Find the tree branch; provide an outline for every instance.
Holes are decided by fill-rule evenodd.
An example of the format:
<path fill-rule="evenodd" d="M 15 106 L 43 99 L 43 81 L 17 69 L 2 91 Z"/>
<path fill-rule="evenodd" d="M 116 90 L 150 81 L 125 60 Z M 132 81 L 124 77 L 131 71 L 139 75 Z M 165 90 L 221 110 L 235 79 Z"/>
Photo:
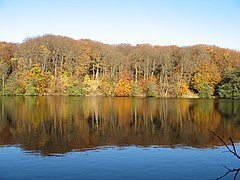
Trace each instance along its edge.
<path fill-rule="evenodd" d="M 228 170 L 225 174 L 217 178 L 217 180 L 221 179 L 228 175 L 229 173 L 236 172 L 233 179 L 236 180 L 238 174 L 240 170 L 240 168 L 236 169 L 230 169 L 223 165 L 222 166 Z"/>
<path fill-rule="evenodd" d="M 239 159 L 240 159 L 240 157 L 237 153 L 235 146 L 231 137 L 229 138 L 231 142 L 231 144 L 233 148 L 233 150 L 231 149 L 230 148 L 219 135 L 212 131 L 208 129 L 209 133 L 210 132 L 218 138 L 226 147 L 229 151 L 231 153 Z"/>

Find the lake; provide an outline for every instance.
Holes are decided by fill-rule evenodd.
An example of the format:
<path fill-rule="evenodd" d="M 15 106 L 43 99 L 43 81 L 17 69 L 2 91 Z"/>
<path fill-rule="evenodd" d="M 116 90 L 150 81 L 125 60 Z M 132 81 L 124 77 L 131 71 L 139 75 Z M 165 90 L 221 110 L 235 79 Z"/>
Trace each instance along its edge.
<path fill-rule="evenodd" d="M 224 141 L 229 143 L 229 136 L 233 139 L 240 153 L 240 100 L 214 99 L 191 99 L 133 98 L 89 97 L 19 97 L 0 97 L 0 179 L 6 180 L 19 179 L 216 179 L 224 175 L 223 179 L 233 179 L 237 172 L 230 172 L 224 176 L 228 172 L 226 168 L 240 168 L 240 160 L 233 156 L 218 138 L 209 132 L 208 129 L 217 133 Z"/>

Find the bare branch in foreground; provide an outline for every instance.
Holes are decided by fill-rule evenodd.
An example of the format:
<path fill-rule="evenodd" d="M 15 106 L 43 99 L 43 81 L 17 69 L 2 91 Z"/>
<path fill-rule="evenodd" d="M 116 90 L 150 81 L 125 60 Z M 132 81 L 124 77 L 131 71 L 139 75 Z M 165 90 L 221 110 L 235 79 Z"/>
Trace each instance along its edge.
<path fill-rule="evenodd" d="M 239 159 L 240 159 L 240 157 L 237 152 L 236 149 L 236 148 L 233 141 L 231 137 L 229 137 L 230 142 L 231 140 L 231 144 L 233 148 L 234 149 L 230 149 L 230 148 L 220 136 L 214 132 L 208 129 L 209 133 L 210 132 L 218 138 L 226 147 L 230 153 L 231 153 Z M 220 177 L 217 178 L 217 180 L 221 179 L 225 177 L 230 173 L 235 172 L 234 178 L 232 179 L 236 180 L 238 174 L 240 170 L 240 168 L 237 169 L 233 168 L 235 169 L 231 169 L 227 167 L 224 165 L 222 165 L 224 168 L 228 170 L 225 174 Z"/>
<path fill-rule="evenodd" d="M 217 180 L 221 179 L 225 177 L 230 173 L 235 172 L 234 178 L 232 179 L 236 180 L 238 174 L 240 170 L 240 168 L 236 169 L 230 169 L 225 166 L 225 165 L 221 165 L 228 170 L 225 174 L 217 178 Z"/>
<path fill-rule="evenodd" d="M 217 137 L 218 137 L 218 138 L 226 147 L 229 151 L 231 153 L 239 159 L 240 159 L 240 157 L 237 152 L 236 149 L 236 148 L 231 137 L 229 138 L 231 142 L 231 144 L 233 148 L 233 150 L 231 149 L 230 148 L 219 135 L 212 131 L 208 129 L 209 133 L 210 132 Z"/>

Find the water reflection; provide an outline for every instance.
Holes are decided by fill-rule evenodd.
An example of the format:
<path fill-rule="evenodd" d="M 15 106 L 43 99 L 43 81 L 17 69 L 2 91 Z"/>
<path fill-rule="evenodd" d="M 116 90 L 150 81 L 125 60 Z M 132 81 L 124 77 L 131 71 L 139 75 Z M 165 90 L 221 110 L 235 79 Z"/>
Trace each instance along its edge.
<path fill-rule="evenodd" d="M 83 151 L 87 149 L 93 149 L 100 146 L 123 146 L 132 145 L 148 147 L 153 145 L 162 146 L 173 147 L 180 145 L 203 148 L 217 146 L 221 144 L 218 139 L 210 134 L 206 129 L 210 129 L 218 133 L 226 142 L 229 136 L 238 141 L 240 138 L 240 102 L 237 100 L 214 100 L 208 99 L 204 100 L 196 99 L 170 99 L 148 98 L 115 98 L 93 97 L 2 97 L 0 100 L 1 111 L 0 112 L 0 145 L 19 144 L 25 150 L 33 152 L 38 152 L 44 155 L 48 155 L 56 153 L 63 153 L 75 150 Z"/>

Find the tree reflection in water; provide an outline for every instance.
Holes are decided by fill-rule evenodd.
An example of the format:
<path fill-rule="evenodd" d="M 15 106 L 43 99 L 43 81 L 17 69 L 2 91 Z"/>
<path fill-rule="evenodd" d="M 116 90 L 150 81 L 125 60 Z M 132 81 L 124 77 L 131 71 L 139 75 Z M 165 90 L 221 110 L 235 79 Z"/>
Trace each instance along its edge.
<path fill-rule="evenodd" d="M 229 152 L 235 156 L 236 158 L 240 159 L 240 157 L 238 153 L 237 152 L 236 147 L 231 137 L 229 137 L 229 139 L 231 143 L 232 148 L 217 134 L 214 132 L 210 130 L 208 131 L 211 133 L 219 139 L 225 146 L 228 150 L 228 152 Z M 222 164 L 222 165 L 226 170 L 227 168 L 227 172 L 223 175 L 217 178 L 217 179 L 221 179 L 225 177 L 230 173 L 235 173 L 234 177 L 233 178 L 234 180 L 236 179 L 238 174 L 240 170 L 240 168 L 236 168 L 230 169 L 226 166 Z"/>
<path fill-rule="evenodd" d="M 230 136 L 235 140 L 239 140 L 240 134 L 239 128 L 240 106 L 240 102 L 236 100 L 198 99 L 172 99 L 150 98 L 131 98 L 87 97 L 52 97 L 2 97 L 0 100 L 1 109 L 0 116 L 0 145 L 19 144 L 25 150 L 36 151 L 43 155 L 62 154 L 74 150 L 83 151 L 87 149 L 93 149 L 100 146 L 126 146 L 131 145 L 147 147 L 151 145 L 173 147 L 180 146 L 178 145 L 205 148 L 222 145 L 219 141 L 208 133 L 207 129 L 211 129 L 218 134 L 225 140 Z"/>

